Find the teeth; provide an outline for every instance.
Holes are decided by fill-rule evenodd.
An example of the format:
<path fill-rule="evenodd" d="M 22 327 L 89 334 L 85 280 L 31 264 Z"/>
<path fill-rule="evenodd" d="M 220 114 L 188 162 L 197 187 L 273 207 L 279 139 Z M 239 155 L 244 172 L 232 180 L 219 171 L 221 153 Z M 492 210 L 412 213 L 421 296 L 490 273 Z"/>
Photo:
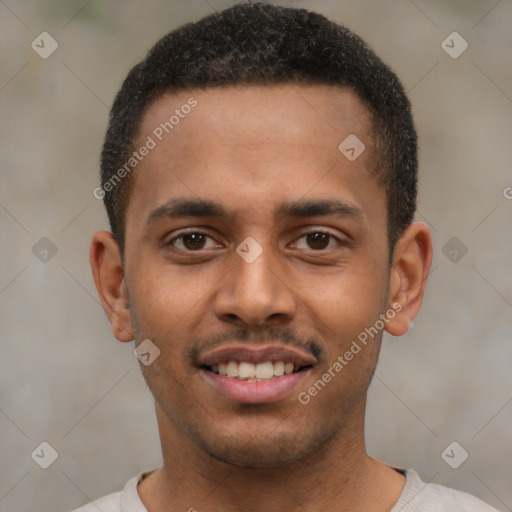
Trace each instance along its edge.
<path fill-rule="evenodd" d="M 268 361 L 268 362 L 257 364 L 255 368 L 255 375 L 257 379 L 262 380 L 266 380 L 271 379 L 274 375 L 274 370 L 272 362 Z"/>
<path fill-rule="evenodd" d="M 294 364 L 290 362 L 286 363 L 283 361 L 267 361 L 262 363 L 256 364 L 248 362 L 238 362 L 233 360 L 226 363 L 220 363 L 211 367 L 212 371 L 221 375 L 241 380 L 254 381 L 262 381 L 269 380 L 273 378 L 291 374 L 294 370 Z"/>
<path fill-rule="evenodd" d="M 231 361 L 227 363 L 226 371 L 226 375 L 229 377 L 238 377 L 239 375 L 239 367 L 238 363 L 234 361 Z"/>
<path fill-rule="evenodd" d="M 242 380 L 247 380 L 252 379 L 255 377 L 256 373 L 256 369 L 254 364 L 253 363 L 241 362 L 239 365 L 239 378 Z"/>
<path fill-rule="evenodd" d="M 280 376 L 284 375 L 285 364 L 281 361 L 278 361 L 274 363 L 274 375 L 276 376 Z"/>

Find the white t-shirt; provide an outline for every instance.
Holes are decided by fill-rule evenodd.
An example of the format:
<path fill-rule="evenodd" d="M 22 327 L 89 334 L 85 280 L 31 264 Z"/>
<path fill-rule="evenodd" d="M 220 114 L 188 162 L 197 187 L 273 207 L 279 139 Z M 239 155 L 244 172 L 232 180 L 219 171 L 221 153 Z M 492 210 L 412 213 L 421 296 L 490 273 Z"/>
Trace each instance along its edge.
<path fill-rule="evenodd" d="M 468 494 L 434 484 L 426 484 L 421 481 L 416 471 L 409 469 L 399 471 L 406 475 L 406 482 L 401 496 L 390 512 L 498 512 L 495 508 Z M 137 484 L 154 470 L 149 470 L 138 474 L 127 482 L 123 490 L 106 496 L 73 511 L 75 512 L 148 512 L 140 499 L 137 490 Z"/>

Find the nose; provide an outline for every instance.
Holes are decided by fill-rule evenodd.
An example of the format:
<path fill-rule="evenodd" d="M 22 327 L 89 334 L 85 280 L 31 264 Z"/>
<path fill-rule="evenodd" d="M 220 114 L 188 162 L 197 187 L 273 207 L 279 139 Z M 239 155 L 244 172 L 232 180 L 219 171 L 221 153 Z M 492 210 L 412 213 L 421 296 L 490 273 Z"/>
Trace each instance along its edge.
<path fill-rule="evenodd" d="M 269 249 L 265 249 L 261 255 L 254 261 L 250 263 L 246 261 L 237 254 L 233 254 L 234 266 L 221 282 L 220 287 L 215 296 L 213 303 L 214 311 L 217 317 L 223 321 L 242 326 L 258 326 L 268 323 L 282 325 L 292 320 L 296 313 L 297 305 L 297 299 L 287 283 L 280 265 L 271 257 Z"/>

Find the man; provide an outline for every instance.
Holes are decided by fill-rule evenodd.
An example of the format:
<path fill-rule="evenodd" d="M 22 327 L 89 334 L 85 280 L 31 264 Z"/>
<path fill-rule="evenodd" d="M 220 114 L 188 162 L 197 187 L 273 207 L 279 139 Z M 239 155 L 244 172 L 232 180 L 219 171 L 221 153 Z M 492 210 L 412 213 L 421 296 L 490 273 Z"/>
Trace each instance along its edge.
<path fill-rule="evenodd" d="M 182 27 L 163 38 L 129 74 L 114 102 L 102 154 L 102 185 L 95 193 L 104 198 L 112 230 L 95 233 L 90 251 L 95 284 L 117 340 L 134 341 L 145 379 L 154 397 L 163 455 L 163 466 L 137 475 L 120 491 L 83 507 L 80 511 L 122 512 L 303 510 L 308 511 L 493 511 L 492 507 L 467 494 L 422 482 L 415 471 L 393 468 L 366 455 L 364 424 L 367 391 L 377 363 L 383 330 L 397 337 L 406 333 L 420 307 L 432 257 L 431 237 L 426 225 L 414 222 L 417 175 L 416 135 L 408 101 L 397 78 L 355 34 L 312 12 L 257 3 L 237 6 Z"/>

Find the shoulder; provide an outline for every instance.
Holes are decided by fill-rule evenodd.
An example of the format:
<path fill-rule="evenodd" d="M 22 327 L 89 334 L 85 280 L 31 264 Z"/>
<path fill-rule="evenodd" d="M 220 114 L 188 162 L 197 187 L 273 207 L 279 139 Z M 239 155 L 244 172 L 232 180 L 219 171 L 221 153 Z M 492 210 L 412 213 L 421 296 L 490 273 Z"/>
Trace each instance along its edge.
<path fill-rule="evenodd" d="M 137 492 L 137 486 L 140 481 L 157 469 L 152 469 L 140 473 L 129 480 L 125 485 L 122 491 L 112 493 L 72 511 L 74 512 L 147 512 Z"/>
<path fill-rule="evenodd" d="M 399 511 L 404 512 L 498 512 L 497 510 L 479 499 L 469 494 L 439 485 L 426 483 L 422 482 L 417 473 L 413 469 L 401 470 L 405 472 L 406 482 L 403 492 L 398 502 L 391 512 Z"/>
<path fill-rule="evenodd" d="M 99 509 L 103 512 L 122 512 L 121 503 L 121 492 L 115 492 L 92 502 L 72 511 L 73 512 L 98 512 Z"/>

